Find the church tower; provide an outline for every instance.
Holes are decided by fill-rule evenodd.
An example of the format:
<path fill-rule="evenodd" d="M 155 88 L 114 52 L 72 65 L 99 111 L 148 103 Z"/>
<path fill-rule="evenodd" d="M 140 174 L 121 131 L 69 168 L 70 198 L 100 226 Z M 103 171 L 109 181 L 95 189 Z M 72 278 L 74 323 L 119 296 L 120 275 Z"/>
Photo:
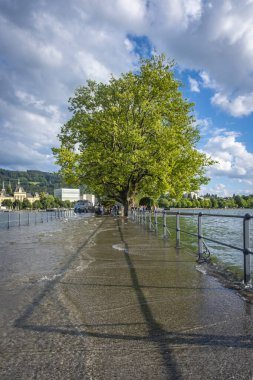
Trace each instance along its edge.
<path fill-rule="evenodd" d="M 14 192 L 14 199 L 17 200 L 23 201 L 26 197 L 26 193 L 22 187 L 20 183 L 20 181 L 18 178 L 18 182 L 16 188 Z"/>
<path fill-rule="evenodd" d="M 2 187 L 1 193 L 0 193 L 2 197 L 6 195 L 6 193 L 4 181 L 3 180 Z"/>

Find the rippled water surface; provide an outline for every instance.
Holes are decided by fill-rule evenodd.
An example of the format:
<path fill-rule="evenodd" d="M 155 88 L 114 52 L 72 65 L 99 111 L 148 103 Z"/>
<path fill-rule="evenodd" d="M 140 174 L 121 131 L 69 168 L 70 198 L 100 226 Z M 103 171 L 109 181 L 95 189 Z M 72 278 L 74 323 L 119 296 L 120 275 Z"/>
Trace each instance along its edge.
<path fill-rule="evenodd" d="M 66 259 L 71 250 L 76 248 L 81 241 L 85 238 L 85 230 L 89 231 L 90 223 L 88 221 L 94 219 L 88 214 L 83 214 L 69 218 L 50 220 L 46 222 L 36 224 L 31 224 L 28 226 L 15 227 L 7 229 L 0 229 L 0 239 L 1 243 L 0 250 L 0 282 L 10 279 L 17 280 L 25 282 L 30 281 L 42 281 L 49 280 L 62 273 Z M 82 235 L 78 236 L 79 227 L 82 222 Z"/>
<path fill-rule="evenodd" d="M 12 275 L 20 276 L 29 269 L 34 277 L 37 272 L 43 278 L 57 275 L 60 268 L 59 264 L 64 256 L 64 250 L 61 245 L 62 241 L 57 242 L 58 236 L 64 235 L 63 240 L 70 237 L 67 235 L 73 234 L 76 224 L 84 218 L 91 215 L 67 216 L 63 221 L 59 219 L 59 215 L 55 213 L 36 212 L 14 212 L 10 213 L 2 212 L 0 215 L 0 236 L 1 240 L 0 269 L 1 278 Z M 220 241 L 235 246 L 239 248 L 243 248 L 243 218 L 233 218 L 210 216 L 202 216 L 203 234 L 208 238 Z M 212 254 L 216 256 L 227 265 L 232 266 L 243 267 L 243 254 L 241 251 L 229 248 L 207 240 L 206 243 Z M 197 238 L 184 232 L 197 234 L 197 217 L 192 217 L 180 216 L 181 240 L 181 245 L 187 247 L 197 253 Z M 201 211 L 206 214 L 230 215 L 243 216 L 247 213 L 253 214 L 253 209 L 201 210 L 182 210 L 182 212 L 193 212 L 197 214 Z M 171 237 L 175 239 L 175 216 L 167 216 L 167 224 L 170 229 Z M 253 248 L 253 223 L 251 219 L 250 224 L 250 247 Z M 50 254 L 50 245 L 56 246 L 54 255 Z M 66 225 L 68 232 L 65 231 Z M 72 232 L 69 231 L 73 228 Z"/>
<path fill-rule="evenodd" d="M 228 244 L 243 249 L 243 218 L 212 216 L 204 215 L 202 219 L 203 235 L 208 238 Z M 243 267 L 243 252 L 206 240 L 206 243 L 212 254 L 216 256 L 227 265 L 232 266 Z M 197 234 L 197 229 L 198 219 L 196 214 L 196 217 L 180 216 L 181 240 L 181 244 L 190 248 L 197 252 L 197 237 L 190 236 L 183 232 L 184 231 L 189 233 Z M 204 214 L 216 214 L 220 215 L 243 216 L 248 213 L 253 215 L 253 209 L 229 209 L 223 210 L 195 210 L 194 213 L 198 214 L 200 211 Z M 253 248 L 253 221 L 250 219 L 250 247 Z M 173 228 L 175 228 L 175 217 L 168 217 L 168 224 Z M 175 237 L 175 231 L 171 230 L 171 235 Z M 193 212 L 191 209 L 190 211 L 184 210 L 179 210 L 183 212 Z"/>

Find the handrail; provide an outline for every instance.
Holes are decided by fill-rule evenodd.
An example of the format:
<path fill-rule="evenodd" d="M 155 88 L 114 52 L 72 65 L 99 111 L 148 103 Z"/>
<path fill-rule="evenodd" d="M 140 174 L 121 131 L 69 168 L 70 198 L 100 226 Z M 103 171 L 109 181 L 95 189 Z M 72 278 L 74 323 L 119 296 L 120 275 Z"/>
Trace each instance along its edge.
<path fill-rule="evenodd" d="M 158 229 L 158 216 L 163 218 L 162 226 L 164 239 L 168 238 L 166 233 L 170 230 L 176 230 L 176 247 L 180 249 L 180 233 L 182 233 L 196 237 L 198 240 L 198 262 L 202 262 L 205 261 L 204 255 L 207 251 L 210 257 L 210 250 L 204 241 L 208 241 L 243 252 L 244 256 L 244 283 L 247 284 L 251 282 L 251 256 L 253 252 L 250 248 L 250 220 L 253 219 L 253 216 L 247 213 L 244 215 L 220 214 L 200 212 L 170 211 L 165 210 L 161 211 L 154 210 L 154 212 L 146 210 L 132 210 L 132 219 L 142 224 L 146 225 L 146 214 L 149 214 L 149 229 L 153 231 L 153 226 L 156 233 Z M 204 236 L 202 232 L 202 217 L 230 218 L 243 219 L 243 229 L 242 244 L 243 248 Z M 198 233 L 193 233 L 180 229 L 180 216 L 185 216 L 198 218 Z M 166 220 L 167 216 L 176 216 L 176 228 L 169 227 Z M 154 219 L 154 226 L 151 221 L 152 215 Z"/>

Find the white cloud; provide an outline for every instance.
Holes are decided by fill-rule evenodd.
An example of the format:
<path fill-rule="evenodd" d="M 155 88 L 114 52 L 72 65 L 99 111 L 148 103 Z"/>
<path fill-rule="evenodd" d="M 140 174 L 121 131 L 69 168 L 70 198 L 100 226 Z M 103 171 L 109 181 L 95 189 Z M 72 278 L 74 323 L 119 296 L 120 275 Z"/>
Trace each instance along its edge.
<path fill-rule="evenodd" d="M 210 134 L 210 130 L 213 128 L 212 121 L 210 118 L 197 118 L 194 124 L 199 130 L 202 137 Z"/>
<path fill-rule="evenodd" d="M 203 186 L 200 193 L 202 194 L 200 195 L 211 194 L 215 194 L 221 197 L 229 197 L 233 195 L 226 185 L 222 183 L 221 183 L 210 186 Z"/>
<path fill-rule="evenodd" d="M 7 1 L 0 2 L 0 31 L 1 75 L 0 98 L 4 105 L 0 110 L 0 118 L 6 146 L 15 139 L 28 147 L 31 146 L 40 154 L 50 155 L 50 145 L 55 143 L 60 124 L 66 120 L 67 99 L 72 96 L 76 87 L 85 83 L 86 79 L 93 78 L 99 81 L 107 81 L 111 72 L 116 76 L 135 67 L 137 56 L 129 35 L 147 36 L 158 52 L 165 52 L 170 58 L 175 58 L 181 68 L 197 70 L 200 80 L 189 77 L 191 89 L 198 93 L 202 86 L 217 91 L 212 100 L 213 104 L 234 116 L 244 116 L 253 113 L 253 1 L 221 0 L 185 0 L 117 0 L 113 2 L 109 0 L 73 0 L 69 2 L 43 0 L 18 2 Z M 225 173 L 235 172 L 243 178 L 243 167 L 231 151 L 229 157 L 223 156 Z M 12 168 L 16 167 L 22 155 L 9 148 L 9 155 L 13 154 Z M 201 125 L 202 132 L 209 130 L 213 126 L 207 122 Z M 215 153 L 215 148 L 210 140 L 208 148 Z M 229 137 L 219 132 L 216 137 Z M 238 143 L 234 136 L 234 143 L 230 140 L 231 145 Z M 222 140 L 216 140 L 218 147 Z"/>
<path fill-rule="evenodd" d="M 130 42 L 129 38 L 125 38 L 124 43 L 126 47 L 127 51 L 131 52 L 132 51 L 134 46 L 133 45 L 131 41 Z"/>
<path fill-rule="evenodd" d="M 227 95 L 220 93 L 216 93 L 211 99 L 212 104 L 219 105 L 222 109 L 230 114 L 235 117 L 246 116 L 252 113 L 253 111 L 253 91 L 252 93 L 245 95 L 241 95 L 236 97 L 232 100 L 230 100 L 227 96 Z"/>
<path fill-rule="evenodd" d="M 55 170 L 54 161 L 52 154 L 45 154 L 45 152 L 39 152 L 36 146 L 29 146 L 25 143 L 20 141 L 4 140 L 1 146 L 1 157 L 2 155 L 1 164 L 4 165 L 7 169 L 25 170 L 29 169 L 46 170 L 50 171 Z M 12 153 L 15 152 L 15 155 Z M 36 163 L 36 166 L 33 164 Z"/>
<path fill-rule="evenodd" d="M 20 90 L 16 90 L 15 94 L 16 96 L 20 101 L 23 105 L 29 107 L 31 110 L 32 106 L 36 110 L 45 112 L 47 114 L 55 120 L 60 120 L 60 112 L 57 106 L 55 105 L 48 105 L 44 103 L 46 102 L 42 100 L 37 98 L 33 95 Z"/>
<path fill-rule="evenodd" d="M 192 92 L 200 92 L 199 84 L 197 80 L 191 77 L 187 78 L 189 79 L 190 88 Z"/>
<path fill-rule="evenodd" d="M 244 144 L 236 140 L 238 136 L 238 134 L 234 132 L 223 132 L 223 134 L 218 135 L 211 137 L 207 144 L 204 147 L 204 151 L 211 156 L 214 160 L 219 161 L 209 170 L 209 174 L 213 176 L 224 176 L 232 178 L 238 178 L 248 180 L 253 180 L 253 153 L 248 152 Z"/>
<path fill-rule="evenodd" d="M 110 70 L 103 64 L 98 60 L 91 54 L 88 52 L 82 51 L 80 51 L 76 53 L 75 58 L 76 65 L 75 66 L 76 71 L 77 69 L 77 73 L 80 77 L 82 76 L 85 78 L 89 78 L 94 80 L 101 81 L 105 82 L 108 81 L 110 74 Z"/>
<path fill-rule="evenodd" d="M 243 116 L 253 111 L 246 103 L 251 100 L 253 88 L 253 2 L 230 0 L 223 1 L 219 0 L 196 2 L 196 11 L 193 21 L 184 5 L 183 1 L 165 1 L 156 2 L 151 0 L 150 18 L 153 22 L 153 27 L 147 33 L 159 51 L 167 51 L 170 56 L 174 57 L 181 67 L 190 68 L 200 72 L 203 86 L 218 91 L 229 99 L 233 93 L 233 99 L 242 104 L 238 113 Z M 226 113 L 237 116 L 232 107 L 226 107 Z"/>
<path fill-rule="evenodd" d="M 210 78 L 210 75 L 205 71 L 201 71 L 200 74 L 199 74 L 202 80 L 202 83 L 203 87 L 211 88 L 216 89 L 218 86 L 216 82 Z"/>
<path fill-rule="evenodd" d="M 45 105 L 45 103 L 35 98 L 33 95 L 17 91 L 18 99 L 21 101 L 21 105 L 12 105 L 0 100 L 1 113 L 8 116 L 3 124 L 1 132 L 1 141 L 0 150 L 1 164 L 10 169 L 39 168 L 42 170 L 53 170 L 53 161 L 51 147 L 58 144 L 57 134 L 59 133 L 61 123 L 59 119 L 60 114 L 58 108 L 52 105 Z"/>
<path fill-rule="evenodd" d="M 162 38 L 163 40 L 167 38 L 166 31 L 172 32 L 173 39 L 177 35 L 185 32 L 189 26 L 200 20 L 202 13 L 202 0 L 180 0 L 176 1 L 170 0 L 161 0 L 158 2 L 154 0 L 149 1 L 148 24 L 152 23 L 153 29 L 152 27 L 151 33 L 156 40 L 163 32 L 165 32 Z"/>
<path fill-rule="evenodd" d="M 238 179 L 238 182 L 241 183 L 249 185 L 253 185 L 253 179 L 249 180 L 251 179 Z M 251 188 L 251 193 L 253 193 L 252 189 Z"/>
<path fill-rule="evenodd" d="M 32 44 L 31 49 L 37 51 L 37 54 L 41 62 L 46 64 L 50 66 L 56 66 L 56 67 L 61 65 L 63 57 L 61 52 L 53 46 L 49 44 L 40 44 L 40 43 L 33 46 Z"/>

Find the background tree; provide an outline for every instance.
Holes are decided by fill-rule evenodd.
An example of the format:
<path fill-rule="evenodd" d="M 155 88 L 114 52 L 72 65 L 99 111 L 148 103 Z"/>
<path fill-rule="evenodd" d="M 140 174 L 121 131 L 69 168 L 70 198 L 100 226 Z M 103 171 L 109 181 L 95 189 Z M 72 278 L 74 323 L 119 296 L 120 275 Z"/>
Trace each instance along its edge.
<path fill-rule="evenodd" d="M 1 203 L 1 205 L 6 207 L 11 208 L 13 207 L 13 202 L 9 199 L 4 199 Z"/>
<path fill-rule="evenodd" d="M 72 205 L 70 200 L 65 200 L 64 203 L 64 207 L 67 208 L 71 208 Z"/>
<path fill-rule="evenodd" d="M 52 195 L 47 194 L 44 192 L 42 192 L 39 194 L 40 198 L 40 202 L 43 209 L 51 208 L 55 207 L 55 202 L 56 204 L 55 197 Z"/>
<path fill-rule="evenodd" d="M 17 199 L 13 202 L 13 208 L 17 210 L 21 210 L 22 208 L 22 201 L 21 201 Z"/>
<path fill-rule="evenodd" d="M 26 198 L 22 201 L 22 209 L 31 209 L 32 207 L 32 205 L 30 201 Z"/>
<path fill-rule="evenodd" d="M 53 194 L 55 188 L 66 187 L 66 185 L 58 173 L 41 172 L 36 170 L 20 171 L 16 171 L 1 169 L 0 167 L 0 183 L 4 182 L 7 186 L 6 187 L 6 193 L 9 195 L 13 195 L 13 189 L 15 189 L 17 183 L 17 179 L 19 178 L 22 186 L 28 193 L 34 194 L 35 192 L 39 193 L 43 191 L 48 193 Z"/>
<path fill-rule="evenodd" d="M 39 200 L 35 200 L 32 205 L 33 209 L 36 209 L 34 210 L 38 209 L 42 209 L 42 205 L 40 201 Z"/>
<path fill-rule="evenodd" d="M 169 208 L 170 205 L 168 199 L 164 197 L 161 197 L 158 201 L 158 206 L 161 208 Z"/>
<path fill-rule="evenodd" d="M 139 205 L 142 206 L 146 206 L 149 210 L 153 205 L 154 207 L 154 200 L 152 198 L 148 197 L 144 197 L 139 200 Z"/>
<path fill-rule="evenodd" d="M 62 199 L 56 198 L 55 199 L 55 207 L 59 207 L 57 208 L 62 207 L 64 207 L 64 201 L 60 200 Z"/>
<path fill-rule="evenodd" d="M 236 206 L 240 208 L 245 207 L 245 200 L 241 197 L 243 196 L 237 195 L 236 195 L 232 198 L 234 198 L 235 204 L 238 205 Z"/>
<path fill-rule="evenodd" d="M 87 85 L 77 89 L 74 96 L 70 101 L 70 109 L 73 113 L 73 117 L 62 127 L 59 137 L 62 147 L 52 149 L 61 168 L 61 172 L 67 183 L 78 185 L 83 184 L 87 185 L 95 194 L 113 199 L 123 204 L 126 216 L 128 212 L 128 205 L 132 203 L 137 196 L 146 196 L 156 199 L 162 194 L 169 191 L 172 196 L 177 195 L 185 191 L 196 191 L 202 183 L 207 183 L 208 179 L 204 175 L 206 166 L 211 164 L 210 160 L 195 148 L 199 138 L 198 128 L 194 126 L 192 114 L 193 104 L 184 99 L 179 89 L 181 83 L 174 78 L 173 69 L 175 63 L 166 61 L 164 56 L 155 56 L 149 59 L 140 61 L 140 70 L 136 73 L 128 72 L 117 79 L 112 76 L 108 84 L 98 83 L 94 81 L 87 81 Z"/>
<path fill-rule="evenodd" d="M 6 193 L 9 195 L 13 195 L 13 192 L 10 182 L 9 182 L 6 188 Z"/>

